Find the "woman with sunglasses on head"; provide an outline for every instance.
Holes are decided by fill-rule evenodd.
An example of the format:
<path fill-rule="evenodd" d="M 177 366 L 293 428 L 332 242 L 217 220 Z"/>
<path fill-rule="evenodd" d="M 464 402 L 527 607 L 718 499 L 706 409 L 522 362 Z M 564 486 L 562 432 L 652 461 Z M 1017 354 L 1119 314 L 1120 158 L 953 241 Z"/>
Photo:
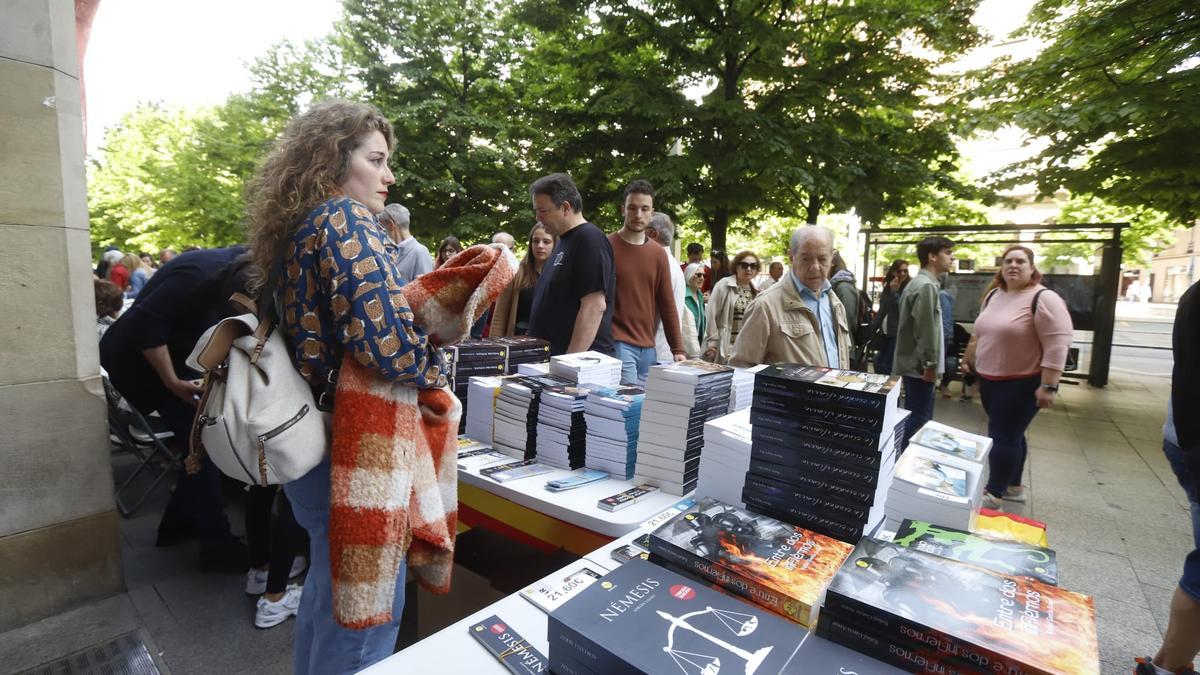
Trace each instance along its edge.
<path fill-rule="evenodd" d="M 708 324 L 706 332 L 707 346 L 703 356 L 705 360 L 726 364 L 730 356 L 744 317 L 758 293 L 752 282 L 761 267 L 758 256 L 750 251 L 742 251 L 735 256 L 730 266 L 734 273 L 715 282 L 706 309 Z"/>

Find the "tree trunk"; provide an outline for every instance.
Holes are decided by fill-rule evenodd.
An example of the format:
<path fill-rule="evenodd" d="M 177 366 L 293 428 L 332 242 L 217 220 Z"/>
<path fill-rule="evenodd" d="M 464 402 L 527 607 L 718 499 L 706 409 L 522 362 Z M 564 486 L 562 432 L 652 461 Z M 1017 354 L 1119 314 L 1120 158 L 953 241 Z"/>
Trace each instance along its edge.
<path fill-rule="evenodd" d="M 815 195 L 810 195 L 805 207 L 806 213 L 806 223 L 810 225 L 817 225 L 820 210 L 823 203 L 821 199 Z"/>
<path fill-rule="evenodd" d="M 710 251 L 719 250 L 726 251 L 726 236 L 729 219 L 729 211 L 727 207 L 723 206 L 718 206 L 714 211 L 713 216 L 707 223 L 711 241 L 711 247 Z"/>

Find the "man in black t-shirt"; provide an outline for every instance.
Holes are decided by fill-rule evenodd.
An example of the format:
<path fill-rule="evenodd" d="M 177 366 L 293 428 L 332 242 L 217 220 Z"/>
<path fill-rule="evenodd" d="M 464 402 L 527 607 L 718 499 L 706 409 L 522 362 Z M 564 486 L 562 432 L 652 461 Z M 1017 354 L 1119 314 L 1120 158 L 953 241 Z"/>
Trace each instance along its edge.
<path fill-rule="evenodd" d="M 610 355 L 614 354 L 611 327 L 616 282 L 611 245 L 602 231 L 584 219 L 580 193 L 568 175 L 559 173 L 541 177 L 530 186 L 535 216 L 558 241 L 535 287 L 529 334 L 549 341 L 551 355 L 593 350 Z"/>

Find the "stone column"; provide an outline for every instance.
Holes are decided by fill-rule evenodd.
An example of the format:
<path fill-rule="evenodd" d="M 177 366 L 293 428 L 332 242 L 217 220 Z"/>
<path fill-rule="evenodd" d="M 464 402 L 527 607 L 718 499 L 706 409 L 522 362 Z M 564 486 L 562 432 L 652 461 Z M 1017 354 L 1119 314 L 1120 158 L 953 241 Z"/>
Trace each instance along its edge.
<path fill-rule="evenodd" d="M 0 30 L 0 632 L 123 591 L 103 393 L 100 384 L 91 265 L 74 3 L 69 0 L 5 0 Z"/>

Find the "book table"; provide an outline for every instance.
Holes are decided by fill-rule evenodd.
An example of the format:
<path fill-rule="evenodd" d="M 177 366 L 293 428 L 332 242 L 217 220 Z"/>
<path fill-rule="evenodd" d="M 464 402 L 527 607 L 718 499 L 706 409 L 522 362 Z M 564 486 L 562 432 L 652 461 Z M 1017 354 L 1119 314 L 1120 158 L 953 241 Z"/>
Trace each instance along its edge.
<path fill-rule="evenodd" d="M 581 557 L 636 529 L 644 522 L 678 502 L 682 497 L 657 491 L 635 503 L 613 513 L 597 507 L 597 501 L 634 487 L 633 481 L 607 479 L 555 494 L 545 488 L 546 481 L 568 477 L 573 472 L 561 470 L 501 483 L 479 474 L 477 469 L 459 469 L 459 527 L 482 527 L 548 552 L 562 548 Z"/>
<path fill-rule="evenodd" d="M 548 657 L 548 615 L 517 592 L 475 612 L 363 671 L 364 675 L 409 675 L 413 673 L 433 673 L 481 675 L 503 675 L 509 672 L 487 650 L 473 639 L 468 631 L 476 623 L 495 615 L 545 657 Z M 823 640 L 798 625 L 797 630 L 803 632 L 804 647 L 813 647 L 799 672 L 814 675 L 843 675 L 847 672 L 869 672 L 873 675 L 899 675 L 901 671 Z M 621 564 L 610 556 L 611 551 L 642 537 L 644 531 L 636 524 L 633 530 L 531 585 L 560 579 L 585 566 L 599 572 L 611 571 Z M 858 669 L 849 671 L 838 666 L 843 660 L 860 665 Z M 870 660 L 870 671 L 860 668 L 864 659 Z"/>

